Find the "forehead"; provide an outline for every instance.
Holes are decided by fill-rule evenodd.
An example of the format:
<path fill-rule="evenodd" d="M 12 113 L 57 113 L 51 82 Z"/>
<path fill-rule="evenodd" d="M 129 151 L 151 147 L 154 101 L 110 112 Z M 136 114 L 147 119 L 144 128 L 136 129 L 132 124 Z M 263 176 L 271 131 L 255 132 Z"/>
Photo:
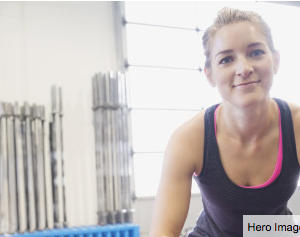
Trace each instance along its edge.
<path fill-rule="evenodd" d="M 267 46 L 267 40 L 262 31 L 257 25 L 249 22 L 239 22 L 237 23 L 233 23 L 225 26 L 218 30 L 213 37 L 211 47 L 212 55 L 215 55 L 219 51 L 230 49 L 235 50 L 242 49 L 246 47 L 250 44 L 257 42 L 261 42 Z"/>

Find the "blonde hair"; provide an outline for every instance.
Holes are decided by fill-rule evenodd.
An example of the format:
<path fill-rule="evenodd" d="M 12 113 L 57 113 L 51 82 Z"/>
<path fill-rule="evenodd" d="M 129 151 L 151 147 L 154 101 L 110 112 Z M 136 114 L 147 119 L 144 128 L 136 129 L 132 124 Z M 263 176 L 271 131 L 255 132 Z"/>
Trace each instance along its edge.
<path fill-rule="evenodd" d="M 258 13 L 251 11 L 245 11 L 237 9 L 229 8 L 225 7 L 219 11 L 217 16 L 214 21 L 214 22 L 211 26 L 207 28 L 202 38 L 204 52 L 206 59 L 205 63 L 205 67 L 209 68 L 211 66 L 210 57 L 210 52 L 212 44 L 212 40 L 217 31 L 223 27 L 230 24 L 240 22 L 246 21 L 257 25 L 261 30 L 262 34 L 266 37 L 268 45 L 271 51 L 275 53 L 275 49 L 271 32 L 270 28 L 267 24 Z"/>

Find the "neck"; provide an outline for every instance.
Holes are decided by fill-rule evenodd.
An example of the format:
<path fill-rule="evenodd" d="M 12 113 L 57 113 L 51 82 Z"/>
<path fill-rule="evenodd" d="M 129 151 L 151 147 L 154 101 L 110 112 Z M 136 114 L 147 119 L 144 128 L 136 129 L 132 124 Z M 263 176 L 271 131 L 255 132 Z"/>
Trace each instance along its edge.
<path fill-rule="evenodd" d="M 259 141 L 267 132 L 272 124 L 274 124 L 275 116 L 274 116 L 277 112 L 275 103 L 269 97 L 267 99 L 259 103 L 250 106 L 246 108 L 236 107 L 231 104 L 223 103 L 219 111 L 219 125 L 220 131 L 223 135 L 232 137 L 244 143 L 248 143 L 255 142 Z"/>

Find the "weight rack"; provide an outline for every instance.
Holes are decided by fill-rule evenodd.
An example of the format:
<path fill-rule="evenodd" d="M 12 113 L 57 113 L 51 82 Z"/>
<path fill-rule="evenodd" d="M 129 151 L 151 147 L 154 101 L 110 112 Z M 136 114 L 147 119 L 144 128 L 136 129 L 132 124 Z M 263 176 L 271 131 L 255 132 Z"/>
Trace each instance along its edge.
<path fill-rule="evenodd" d="M 133 170 L 132 153 L 131 124 L 131 111 L 128 105 L 129 101 L 127 80 L 124 73 L 111 71 L 108 73 L 98 73 L 93 76 L 92 81 L 95 140 L 96 167 L 97 181 L 98 207 L 98 223 L 102 225 L 128 222 L 132 222 L 133 218 L 133 202 L 135 198 Z"/>
<path fill-rule="evenodd" d="M 63 139 L 62 128 L 62 97 L 61 88 L 54 86 L 52 88 L 52 104 L 51 121 L 48 123 L 45 118 L 45 107 L 36 104 L 30 105 L 26 102 L 21 106 L 17 103 L 12 104 L 4 102 L 0 102 L 0 234 L 5 234 L 31 232 L 38 230 L 51 229 L 55 227 L 63 227 L 67 225 L 65 202 L 65 197 L 63 153 L 62 144 Z M 59 199 L 55 198 L 60 195 Z M 59 165 L 60 169 L 56 169 Z"/>

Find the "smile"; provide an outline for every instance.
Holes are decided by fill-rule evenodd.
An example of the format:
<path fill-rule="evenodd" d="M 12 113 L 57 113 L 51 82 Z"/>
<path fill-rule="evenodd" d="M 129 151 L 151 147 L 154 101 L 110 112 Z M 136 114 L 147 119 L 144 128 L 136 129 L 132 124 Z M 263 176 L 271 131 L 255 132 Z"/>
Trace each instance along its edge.
<path fill-rule="evenodd" d="M 251 81 L 243 83 L 242 83 L 235 85 L 231 86 L 234 88 L 237 87 L 241 87 L 251 85 L 257 83 L 261 82 L 260 81 L 260 80 L 256 81 Z"/>

